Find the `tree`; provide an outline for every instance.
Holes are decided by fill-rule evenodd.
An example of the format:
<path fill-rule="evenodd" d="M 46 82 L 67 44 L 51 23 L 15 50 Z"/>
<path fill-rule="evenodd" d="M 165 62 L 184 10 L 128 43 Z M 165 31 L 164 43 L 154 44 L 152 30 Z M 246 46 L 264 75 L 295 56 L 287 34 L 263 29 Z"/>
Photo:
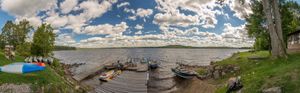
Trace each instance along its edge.
<path fill-rule="evenodd" d="M 2 48 L 6 45 L 13 45 L 15 47 L 24 43 L 26 38 L 27 38 L 27 34 L 33 29 L 31 25 L 30 27 L 29 21 L 25 20 L 20 21 L 18 24 L 16 24 L 11 21 L 7 21 L 5 25 L 2 29 L 2 32 L 0 36 L 1 40 L 1 48 Z"/>
<path fill-rule="evenodd" d="M 29 21 L 28 21 L 24 19 L 25 20 L 20 21 L 19 23 L 15 25 L 15 31 L 13 31 L 13 43 L 15 46 L 16 47 L 17 45 L 21 45 L 21 44 L 25 43 L 25 39 L 27 38 L 27 34 L 32 30 L 33 30 L 33 28 L 30 24 Z"/>
<path fill-rule="evenodd" d="M 3 28 L 2 29 L 1 36 L 0 34 L 1 40 L 1 48 L 3 49 L 6 44 L 12 45 L 13 43 L 13 37 L 12 39 L 13 35 L 13 31 L 15 30 L 15 24 L 11 21 L 7 21 Z"/>
<path fill-rule="evenodd" d="M 263 8 L 265 15 L 267 19 L 267 22 L 268 32 L 270 36 L 271 40 L 271 50 L 272 58 L 284 57 L 286 56 L 285 47 L 282 45 L 284 45 L 283 40 L 280 35 L 282 35 L 282 30 L 278 29 L 278 28 L 282 28 L 281 27 L 281 25 L 282 24 L 274 24 L 273 21 L 272 8 L 271 4 L 270 6 L 270 1 L 268 0 L 262 0 Z M 277 19 L 278 15 L 274 17 L 276 18 L 275 19 L 279 20 Z M 276 7 L 278 6 L 274 6 L 272 7 Z M 273 12 L 275 11 L 277 10 L 273 10 Z M 276 30 L 275 27 L 276 25 L 276 28 L 277 28 Z M 277 27 L 278 26 L 280 26 L 280 27 Z"/>
<path fill-rule="evenodd" d="M 33 41 L 31 49 L 31 54 L 38 56 L 51 56 L 54 49 L 55 34 L 53 32 L 53 28 L 48 24 L 41 24 L 43 25 L 39 26 L 35 32 L 33 37 Z"/>
<path fill-rule="evenodd" d="M 247 21 L 246 28 L 248 32 L 249 37 L 253 37 L 255 38 L 254 49 L 257 50 L 269 50 L 270 48 L 270 37 L 266 29 L 262 24 L 264 24 L 266 22 L 266 18 L 263 16 L 265 16 L 262 10 L 263 10 L 263 7 L 261 2 L 257 1 L 253 1 L 251 7 L 253 13 L 249 15 L 246 19 L 246 20 Z"/>

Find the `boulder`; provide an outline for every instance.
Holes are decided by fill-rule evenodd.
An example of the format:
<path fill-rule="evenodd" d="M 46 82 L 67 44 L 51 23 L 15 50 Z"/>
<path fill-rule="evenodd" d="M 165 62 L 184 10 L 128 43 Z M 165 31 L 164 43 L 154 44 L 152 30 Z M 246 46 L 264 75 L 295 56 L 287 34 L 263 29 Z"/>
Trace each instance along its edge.
<path fill-rule="evenodd" d="M 233 77 L 229 78 L 228 82 L 228 86 L 227 93 L 230 93 L 234 91 L 238 91 L 242 89 L 243 86 L 241 81 L 240 78 L 242 77 L 239 76 L 237 77 Z"/>
<path fill-rule="evenodd" d="M 271 88 L 265 89 L 261 92 L 266 93 L 282 93 L 281 87 L 273 87 Z"/>
<path fill-rule="evenodd" d="M 213 73 L 213 78 L 215 79 L 219 79 L 221 75 L 220 74 L 219 70 L 215 70 Z"/>

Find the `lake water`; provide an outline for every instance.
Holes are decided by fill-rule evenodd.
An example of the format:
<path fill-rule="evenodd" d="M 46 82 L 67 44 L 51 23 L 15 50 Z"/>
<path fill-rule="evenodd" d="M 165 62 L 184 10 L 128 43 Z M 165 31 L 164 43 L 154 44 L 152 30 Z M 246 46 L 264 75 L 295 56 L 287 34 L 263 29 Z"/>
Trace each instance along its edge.
<path fill-rule="evenodd" d="M 62 63 L 68 64 L 79 63 L 84 63 L 86 64 L 72 69 L 72 73 L 76 75 L 80 73 L 90 71 L 100 64 L 108 60 L 115 62 L 119 60 L 122 62 L 128 61 L 128 59 L 133 58 L 146 58 L 159 61 L 161 64 L 159 70 L 158 68 L 158 73 L 153 73 L 150 77 L 156 80 L 151 82 L 148 86 L 148 93 L 150 89 L 152 92 L 163 91 L 172 89 L 176 84 L 173 79 L 174 75 L 171 71 L 170 68 L 176 67 L 176 62 L 192 65 L 209 65 L 213 61 L 218 61 L 231 56 L 234 53 L 238 52 L 247 51 L 247 49 L 183 49 L 161 48 L 131 48 L 129 49 L 86 49 L 70 51 L 55 51 L 54 53 L 56 58 L 60 59 Z M 95 77 L 95 80 L 90 82 L 96 82 L 97 80 Z M 95 86 L 97 84 L 90 84 Z"/>

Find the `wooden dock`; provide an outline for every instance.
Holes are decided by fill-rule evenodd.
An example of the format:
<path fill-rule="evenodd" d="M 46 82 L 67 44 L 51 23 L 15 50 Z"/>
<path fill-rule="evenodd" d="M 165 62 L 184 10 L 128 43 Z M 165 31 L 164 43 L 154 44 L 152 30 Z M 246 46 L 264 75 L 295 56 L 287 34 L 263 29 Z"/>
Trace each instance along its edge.
<path fill-rule="evenodd" d="M 83 79 L 87 79 L 86 78 L 91 76 L 92 75 L 93 75 L 98 72 L 103 69 L 105 64 L 110 64 L 114 62 L 117 62 L 119 60 L 126 60 L 126 57 L 123 56 L 116 58 L 113 59 L 112 57 L 111 60 L 109 55 L 106 59 L 107 60 L 105 60 L 101 62 L 98 63 L 100 64 L 93 65 L 93 67 L 85 69 L 84 71 L 81 71 L 81 73 L 74 75 L 73 78 L 78 81 L 82 81 Z"/>

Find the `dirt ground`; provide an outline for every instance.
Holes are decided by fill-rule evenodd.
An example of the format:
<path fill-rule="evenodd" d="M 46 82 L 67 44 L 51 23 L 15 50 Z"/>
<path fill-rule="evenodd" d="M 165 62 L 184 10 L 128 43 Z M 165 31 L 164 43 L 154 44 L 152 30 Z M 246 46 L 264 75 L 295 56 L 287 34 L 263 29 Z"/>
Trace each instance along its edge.
<path fill-rule="evenodd" d="M 178 85 L 177 83 L 178 90 L 172 93 L 214 93 L 216 89 L 216 86 L 212 84 L 210 84 L 206 81 L 198 80 L 200 79 L 195 78 L 188 80 L 183 80 L 179 78 L 177 78 Z"/>

